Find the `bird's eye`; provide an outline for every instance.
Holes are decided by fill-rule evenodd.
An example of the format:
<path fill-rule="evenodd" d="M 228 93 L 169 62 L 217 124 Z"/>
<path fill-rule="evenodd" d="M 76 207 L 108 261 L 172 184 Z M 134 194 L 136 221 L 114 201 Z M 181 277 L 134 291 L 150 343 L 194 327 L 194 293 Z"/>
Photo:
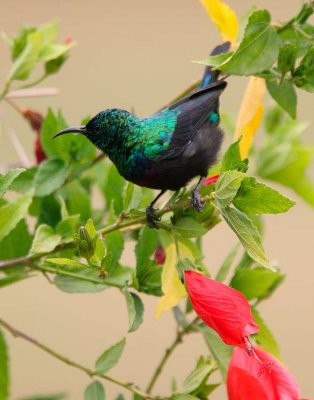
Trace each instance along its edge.
<path fill-rule="evenodd" d="M 100 131 L 101 127 L 100 125 L 96 125 L 95 127 L 95 131 L 98 132 Z"/>

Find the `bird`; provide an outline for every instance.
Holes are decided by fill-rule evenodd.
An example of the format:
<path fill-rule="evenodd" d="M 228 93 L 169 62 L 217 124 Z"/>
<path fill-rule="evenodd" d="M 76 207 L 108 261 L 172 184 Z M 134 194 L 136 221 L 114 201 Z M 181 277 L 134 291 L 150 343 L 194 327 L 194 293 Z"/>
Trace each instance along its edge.
<path fill-rule="evenodd" d="M 198 176 L 199 180 L 191 194 L 191 206 L 200 212 L 204 205 L 199 191 L 210 167 L 216 162 L 223 138 L 223 132 L 219 125 L 220 120 L 219 111 L 219 98 L 227 84 L 225 77 L 218 80 L 220 71 L 207 66 L 200 84 L 198 88 L 174 103 L 149 117 L 139 118 L 128 111 L 115 108 L 107 109 L 98 113 L 85 126 L 76 126 L 64 129 L 56 134 L 54 138 L 70 133 L 80 133 L 90 140 L 94 145 L 108 156 L 115 165 L 118 171 L 126 180 L 137 185 L 161 191 L 146 208 L 147 225 L 152 228 L 158 228 L 159 218 L 156 213 L 155 203 L 168 190 L 176 191 L 185 186 L 194 178 Z M 217 55 L 228 51 L 231 43 L 227 42 L 216 47 L 209 55 Z"/>

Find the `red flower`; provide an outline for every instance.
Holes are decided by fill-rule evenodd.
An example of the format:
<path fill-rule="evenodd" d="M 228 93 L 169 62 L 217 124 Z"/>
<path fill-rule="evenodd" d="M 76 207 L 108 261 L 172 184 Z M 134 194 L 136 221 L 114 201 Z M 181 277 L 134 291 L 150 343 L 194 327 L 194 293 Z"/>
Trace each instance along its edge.
<path fill-rule="evenodd" d="M 21 111 L 23 115 L 27 120 L 30 124 L 32 128 L 35 132 L 36 133 L 36 137 L 34 145 L 34 151 L 37 163 L 38 164 L 39 164 L 44 160 L 47 158 L 42 147 L 40 139 L 40 132 L 43 120 L 43 116 L 39 113 L 27 108 L 22 108 Z"/>
<path fill-rule="evenodd" d="M 298 400 L 300 391 L 299 386 L 294 377 L 288 371 L 275 357 L 257 347 L 256 346 L 255 351 L 257 358 L 253 357 L 247 357 L 245 350 L 239 348 L 235 348 L 229 366 L 227 380 L 228 400 Z M 271 371 L 267 373 L 264 368 L 265 373 L 259 375 L 262 361 L 266 365 L 272 365 Z"/>
<path fill-rule="evenodd" d="M 242 294 L 238 291 L 226 285 L 212 279 L 206 277 L 194 271 L 190 270 L 185 272 L 185 281 L 191 302 L 194 309 L 197 314 L 206 324 L 217 332 L 225 343 L 231 345 L 244 346 L 249 355 L 253 354 L 252 347 L 248 339 L 248 335 L 259 332 L 259 328 L 256 324 L 252 315 L 250 305 Z"/>
<path fill-rule="evenodd" d="M 156 249 L 154 254 L 154 258 L 157 264 L 160 265 L 164 264 L 166 257 L 166 255 L 164 249 L 161 245 L 158 245 Z"/>
<path fill-rule="evenodd" d="M 219 179 L 220 175 L 221 174 L 216 174 L 218 175 L 215 175 L 208 177 L 203 181 L 203 185 L 209 185 L 214 183 Z"/>

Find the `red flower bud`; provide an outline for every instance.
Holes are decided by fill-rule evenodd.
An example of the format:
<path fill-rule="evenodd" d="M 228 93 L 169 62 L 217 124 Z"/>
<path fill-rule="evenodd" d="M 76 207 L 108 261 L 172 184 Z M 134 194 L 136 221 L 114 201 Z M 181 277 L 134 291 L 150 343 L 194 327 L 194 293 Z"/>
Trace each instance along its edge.
<path fill-rule="evenodd" d="M 67 35 L 65 39 L 65 44 L 70 44 L 73 40 L 71 36 L 69 35 Z"/>
<path fill-rule="evenodd" d="M 203 185 L 209 185 L 214 183 L 219 179 L 220 175 L 221 174 L 216 174 L 218 175 L 215 175 L 208 177 L 203 181 Z"/>
<path fill-rule="evenodd" d="M 300 390 L 298 384 L 295 379 L 279 361 L 272 355 L 256 347 L 254 350 L 257 357 L 247 357 L 246 351 L 240 348 L 235 348 L 228 369 L 227 383 L 228 397 L 229 400 L 283 400 L 298 400 Z M 265 365 L 272 365 L 271 372 L 260 374 L 261 361 Z"/>
<path fill-rule="evenodd" d="M 40 136 L 38 133 L 35 140 L 34 150 L 37 163 L 38 164 L 39 164 L 47 158 L 46 155 L 43 150 L 41 144 L 40 140 Z"/>
<path fill-rule="evenodd" d="M 190 270 L 185 272 L 185 281 L 192 305 L 197 315 L 210 327 L 218 333 L 223 341 L 229 345 L 234 345 L 246 347 L 248 355 L 252 354 L 251 344 L 248 340 L 247 336 L 258 332 L 259 328 L 256 324 L 252 315 L 250 306 L 243 294 L 236 290 L 226 285 L 212 279 L 206 277 L 194 271 Z"/>
<path fill-rule="evenodd" d="M 32 128 L 35 132 L 36 133 L 36 137 L 34 145 L 34 151 L 37 163 L 38 164 L 39 164 L 44 160 L 47 158 L 42 148 L 40 140 L 40 130 L 42 125 L 43 119 L 43 118 L 42 114 L 27 108 L 23 108 L 22 107 L 21 112 L 30 124 Z"/>
<path fill-rule="evenodd" d="M 161 245 L 158 245 L 156 249 L 154 254 L 154 258 L 157 264 L 160 265 L 164 264 L 166 257 L 166 255 L 164 249 Z"/>

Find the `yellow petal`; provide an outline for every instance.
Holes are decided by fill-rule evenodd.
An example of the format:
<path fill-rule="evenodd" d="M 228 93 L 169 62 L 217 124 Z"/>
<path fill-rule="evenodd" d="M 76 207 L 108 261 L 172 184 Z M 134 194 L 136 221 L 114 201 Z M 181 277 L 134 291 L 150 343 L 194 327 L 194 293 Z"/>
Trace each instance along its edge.
<path fill-rule="evenodd" d="M 240 153 L 242 159 L 246 158 L 251 147 L 254 135 L 259 127 L 263 114 L 263 106 L 262 102 L 266 88 L 264 79 L 256 77 L 251 77 L 245 92 L 241 105 L 236 125 L 235 140 L 242 136 L 240 143 Z"/>
<path fill-rule="evenodd" d="M 239 26 L 237 17 L 233 9 L 232 9 L 226 4 L 219 0 L 200 0 L 203 6 L 216 26 L 219 30 L 222 36 L 223 40 L 227 40 L 233 42 L 237 39 L 238 33 L 238 26 Z"/>
<path fill-rule="evenodd" d="M 175 245 L 172 240 L 165 248 L 166 258 L 161 277 L 162 285 L 162 290 L 164 294 L 160 299 L 156 309 L 155 316 L 156 319 L 159 319 L 161 314 L 169 310 L 173 307 L 179 303 L 179 301 L 187 295 L 184 285 L 180 281 L 176 268 L 177 259 L 177 255 Z"/>

